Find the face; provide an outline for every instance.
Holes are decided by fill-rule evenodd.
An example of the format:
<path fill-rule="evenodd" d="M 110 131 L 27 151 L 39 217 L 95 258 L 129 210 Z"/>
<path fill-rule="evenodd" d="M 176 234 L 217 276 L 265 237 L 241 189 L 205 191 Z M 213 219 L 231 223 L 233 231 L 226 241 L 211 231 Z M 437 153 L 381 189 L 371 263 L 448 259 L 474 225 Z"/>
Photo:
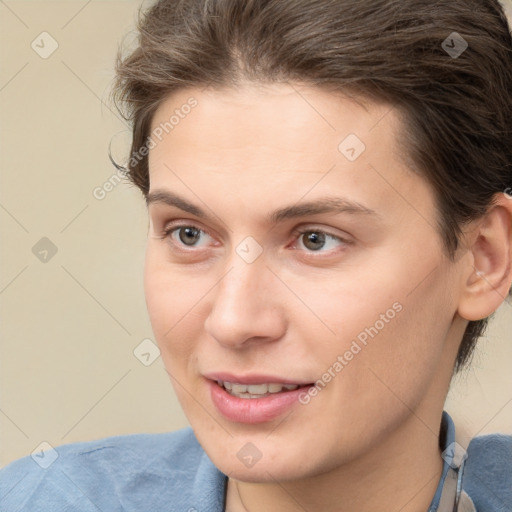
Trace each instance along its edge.
<path fill-rule="evenodd" d="M 244 481 L 290 480 L 317 475 L 361 458 L 393 436 L 414 415 L 426 418 L 442 406 L 461 329 L 453 320 L 457 310 L 457 268 L 447 260 L 437 229 L 434 199 L 430 186 L 401 162 L 400 118 L 395 110 L 384 104 L 357 102 L 332 92 L 308 86 L 279 84 L 262 86 L 246 85 L 236 90 L 186 89 L 171 95 L 156 112 L 151 129 L 158 135 L 149 154 L 150 179 L 149 210 L 150 222 L 145 271 L 145 291 L 150 318 L 167 372 L 196 436 L 216 466 L 225 473 Z"/>

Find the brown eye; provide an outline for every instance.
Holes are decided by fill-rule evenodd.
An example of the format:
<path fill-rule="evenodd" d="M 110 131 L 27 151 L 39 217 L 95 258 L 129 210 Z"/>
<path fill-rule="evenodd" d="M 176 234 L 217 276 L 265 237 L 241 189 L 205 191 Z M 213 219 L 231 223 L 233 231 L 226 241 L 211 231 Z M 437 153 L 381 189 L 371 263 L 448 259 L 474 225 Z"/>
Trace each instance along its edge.
<path fill-rule="evenodd" d="M 302 238 L 303 243 L 306 248 L 313 251 L 320 249 L 325 245 L 326 239 L 326 234 L 321 232 L 312 231 L 303 233 Z"/>
<path fill-rule="evenodd" d="M 179 238 L 181 242 L 182 242 L 186 245 L 192 246 L 199 240 L 200 236 L 201 230 L 193 227 L 181 227 L 177 229 Z"/>
<path fill-rule="evenodd" d="M 161 238 L 170 240 L 174 246 L 178 248 L 183 246 L 196 249 L 197 248 L 205 248 L 207 245 L 212 243 L 212 237 L 204 230 L 192 225 L 181 224 L 183 225 L 172 225 L 165 229 Z"/>
<path fill-rule="evenodd" d="M 331 254 L 337 250 L 345 249 L 348 245 L 352 245 L 350 241 L 337 235 L 332 234 L 321 229 L 313 227 L 303 229 L 299 229 L 294 233 L 296 237 L 295 248 L 301 249 L 307 254 L 319 253 L 319 257 L 324 254 L 326 255 Z"/>

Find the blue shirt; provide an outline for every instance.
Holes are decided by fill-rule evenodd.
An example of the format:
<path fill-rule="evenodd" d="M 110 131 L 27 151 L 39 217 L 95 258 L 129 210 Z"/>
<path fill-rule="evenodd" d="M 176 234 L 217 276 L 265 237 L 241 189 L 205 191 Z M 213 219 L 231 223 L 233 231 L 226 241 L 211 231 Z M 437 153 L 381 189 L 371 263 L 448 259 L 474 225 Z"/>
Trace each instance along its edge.
<path fill-rule="evenodd" d="M 98 440 L 64 445 L 47 452 L 36 453 L 17 460 L 0 470 L 0 512 L 224 512 L 227 477 L 215 467 L 198 442 L 191 428 L 188 427 L 174 432 L 158 434 L 136 434 L 110 437 Z M 463 480 L 463 489 L 471 498 L 478 512 L 512 512 L 512 436 L 494 434 L 475 438 L 469 444 Z M 441 428 L 440 445 L 443 451 L 455 441 L 455 427 L 449 415 L 444 411 Z M 436 512 L 445 478 L 450 468 L 450 460 L 447 455 L 438 488 L 428 512 Z"/>

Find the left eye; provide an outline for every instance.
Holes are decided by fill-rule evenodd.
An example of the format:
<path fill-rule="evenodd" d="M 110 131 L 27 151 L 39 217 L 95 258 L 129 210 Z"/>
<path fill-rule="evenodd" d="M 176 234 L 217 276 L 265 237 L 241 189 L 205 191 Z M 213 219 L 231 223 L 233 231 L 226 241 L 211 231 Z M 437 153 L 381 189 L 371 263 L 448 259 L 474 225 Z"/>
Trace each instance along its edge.
<path fill-rule="evenodd" d="M 345 243 L 345 241 L 339 237 L 330 234 L 320 230 L 314 230 L 310 229 L 308 230 L 304 230 L 297 233 L 299 235 L 298 239 L 305 248 L 310 251 L 317 252 L 321 249 L 327 249 L 327 250 L 335 248 L 337 245 Z"/>
<path fill-rule="evenodd" d="M 195 243 L 201 239 L 201 234 L 209 236 L 206 232 L 196 227 L 192 226 L 176 226 L 172 227 L 165 231 L 164 236 L 172 238 L 170 239 L 176 240 L 176 233 L 179 242 L 186 246 L 191 247 L 197 247 L 202 246 Z"/>

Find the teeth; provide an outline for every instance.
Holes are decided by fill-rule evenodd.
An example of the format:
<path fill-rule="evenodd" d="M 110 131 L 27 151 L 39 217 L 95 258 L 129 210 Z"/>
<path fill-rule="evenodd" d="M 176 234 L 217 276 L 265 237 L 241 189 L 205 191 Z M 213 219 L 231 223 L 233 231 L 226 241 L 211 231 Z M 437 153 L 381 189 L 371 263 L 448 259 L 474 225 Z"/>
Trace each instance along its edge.
<path fill-rule="evenodd" d="M 247 392 L 247 390 L 248 386 L 246 385 L 234 383 L 232 385 L 232 390 L 231 388 L 232 393 L 240 394 L 243 393 Z"/>
<path fill-rule="evenodd" d="M 217 383 L 231 394 L 240 398 L 259 398 L 274 393 L 278 393 L 284 390 L 288 391 L 297 389 L 300 386 L 291 384 L 269 383 L 250 385 L 220 381 Z"/>
<path fill-rule="evenodd" d="M 268 385 L 266 384 L 261 384 L 257 385 L 248 385 L 247 388 L 247 392 L 251 394 L 259 395 L 264 394 L 268 392 Z"/>

